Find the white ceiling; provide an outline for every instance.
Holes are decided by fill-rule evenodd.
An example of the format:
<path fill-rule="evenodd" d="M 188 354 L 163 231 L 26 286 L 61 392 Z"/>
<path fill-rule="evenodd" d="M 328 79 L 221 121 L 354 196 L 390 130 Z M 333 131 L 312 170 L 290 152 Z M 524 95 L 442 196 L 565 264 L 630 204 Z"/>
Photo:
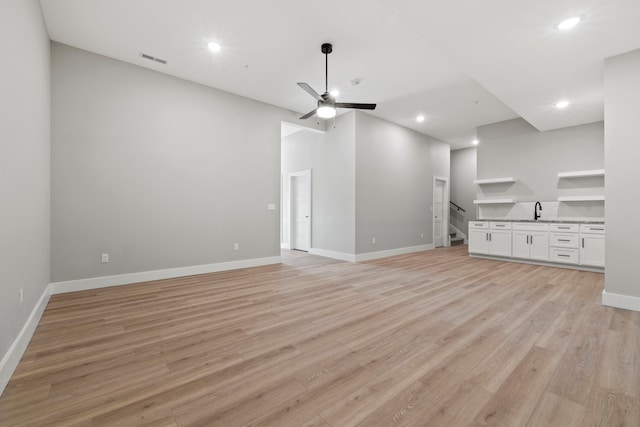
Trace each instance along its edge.
<path fill-rule="evenodd" d="M 415 0 L 330 0 L 318 1 L 284 0 L 260 1 L 182 0 L 41 0 L 47 27 L 52 40 L 303 113 L 314 108 L 314 99 L 297 87 L 296 82 L 307 82 L 319 92 L 324 90 L 324 59 L 319 46 L 324 42 L 334 43 L 334 51 L 329 57 L 329 87 L 341 90 L 340 102 L 377 102 L 379 107 L 372 114 L 445 141 L 455 148 L 469 146 L 477 126 L 521 116 L 541 131 L 603 120 L 603 58 L 640 48 L 640 0 L 461 0 L 455 1 Z M 568 32 L 553 27 L 566 17 L 582 14 L 583 22 Z M 212 39 L 224 45 L 221 54 L 212 54 L 205 46 Z M 571 107 L 560 111 L 552 106 L 562 97 L 572 101 Z M 165 66 L 139 57 L 141 52 L 169 61 Z M 348 83 L 357 77 L 363 81 L 357 88 Z M 426 116 L 424 123 L 414 121 L 418 113 Z"/>

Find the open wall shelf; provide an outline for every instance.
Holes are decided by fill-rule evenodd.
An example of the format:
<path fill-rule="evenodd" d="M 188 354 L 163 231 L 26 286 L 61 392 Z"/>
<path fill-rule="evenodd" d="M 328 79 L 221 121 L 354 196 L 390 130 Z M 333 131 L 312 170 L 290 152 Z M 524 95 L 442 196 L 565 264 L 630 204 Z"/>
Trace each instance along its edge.
<path fill-rule="evenodd" d="M 480 179 L 478 179 L 474 180 L 474 184 L 482 185 L 485 184 L 489 184 L 510 183 L 515 183 L 517 180 L 517 178 L 511 177 L 504 177 L 500 178 Z"/>
<path fill-rule="evenodd" d="M 511 204 L 516 203 L 516 200 L 512 199 L 485 199 L 483 200 L 474 200 L 474 204 L 478 205 L 491 204 Z"/>
<path fill-rule="evenodd" d="M 595 195 L 593 196 L 569 196 L 559 197 L 556 199 L 560 202 L 574 202 L 595 201 L 604 201 L 606 196 L 602 195 Z"/>
<path fill-rule="evenodd" d="M 558 178 L 573 178 L 588 177 L 605 176 L 605 169 L 600 169 L 598 170 L 575 171 L 569 172 L 562 172 L 558 173 Z"/>

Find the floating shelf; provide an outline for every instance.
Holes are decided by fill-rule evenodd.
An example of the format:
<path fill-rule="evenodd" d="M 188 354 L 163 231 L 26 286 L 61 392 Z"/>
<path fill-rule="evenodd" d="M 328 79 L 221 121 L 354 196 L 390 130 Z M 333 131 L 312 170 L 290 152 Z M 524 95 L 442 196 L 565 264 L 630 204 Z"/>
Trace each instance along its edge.
<path fill-rule="evenodd" d="M 606 200 L 604 195 L 595 195 L 593 196 L 569 196 L 559 197 L 556 199 L 560 202 L 572 202 L 593 201 L 602 201 Z"/>
<path fill-rule="evenodd" d="M 571 178 L 586 177 L 605 176 L 605 169 L 600 169 L 598 170 L 575 171 L 571 172 L 562 172 L 558 173 L 558 178 Z"/>
<path fill-rule="evenodd" d="M 516 203 L 516 200 L 512 199 L 487 199 L 483 200 L 474 200 L 473 203 L 476 204 L 511 204 Z"/>
<path fill-rule="evenodd" d="M 489 184 L 508 183 L 512 183 L 517 182 L 517 178 L 511 177 L 504 177 L 502 178 L 498 178 L 484 179 L 474 180 L 474 184 L 482 185 L 483 184 Z"/>

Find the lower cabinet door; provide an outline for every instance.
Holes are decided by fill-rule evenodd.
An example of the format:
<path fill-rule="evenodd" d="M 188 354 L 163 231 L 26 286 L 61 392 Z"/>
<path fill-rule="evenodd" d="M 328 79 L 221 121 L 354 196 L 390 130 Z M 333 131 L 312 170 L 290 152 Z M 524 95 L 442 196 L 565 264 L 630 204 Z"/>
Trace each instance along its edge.
<path fill-rule="evenodd" d="M 511 244 L 512 246 L 511 237 L 511 231 L 493 230 L 490 231 L 489 248 L 489 254 L 497 256 L 511 257 L 512 255 Z"/>
<path fill-rule="evenodd" d="M 548 233 L 544 232 L 530 232 L 529 235 L 530 259 L 535 260 L 540 260 L 545 261 L 549 260 L 549 240 Z"/>
<path fill-rule="evenodd" d="M 469 253 L 484 254 L 489 254 L 488 230 L 479 230 L 469 229 L 468 245 L 468 249 Z"/>
<path fill-rule="evenodd" d="M 512 231 L 512 256 L 516 258 L 529 258 L 529 231 Z"/>
<path fill-rule="evenodd" d="M 592 235 L 586 234 L 581 235 L 580 260 L 580 264 L 589 266 L 604 267 L 605 263 L 605 236 L 602 234 L 594 234 Z"/>

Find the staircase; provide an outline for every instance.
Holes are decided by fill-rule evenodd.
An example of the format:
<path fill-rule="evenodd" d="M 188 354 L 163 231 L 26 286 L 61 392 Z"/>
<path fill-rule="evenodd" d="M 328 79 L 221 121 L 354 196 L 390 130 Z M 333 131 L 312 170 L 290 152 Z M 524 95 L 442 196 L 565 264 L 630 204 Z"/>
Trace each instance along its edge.
<path fill-rule="evenodd" d="M 457 234 L 454 230 L 453 232 L 450 228 L 449 232 L 450 231 L 449 235 L 450 237 L 450 242 L 451 246 L 462 245 L 464 242 L 464 238 L 462 237 L 457 236 Z"/>

